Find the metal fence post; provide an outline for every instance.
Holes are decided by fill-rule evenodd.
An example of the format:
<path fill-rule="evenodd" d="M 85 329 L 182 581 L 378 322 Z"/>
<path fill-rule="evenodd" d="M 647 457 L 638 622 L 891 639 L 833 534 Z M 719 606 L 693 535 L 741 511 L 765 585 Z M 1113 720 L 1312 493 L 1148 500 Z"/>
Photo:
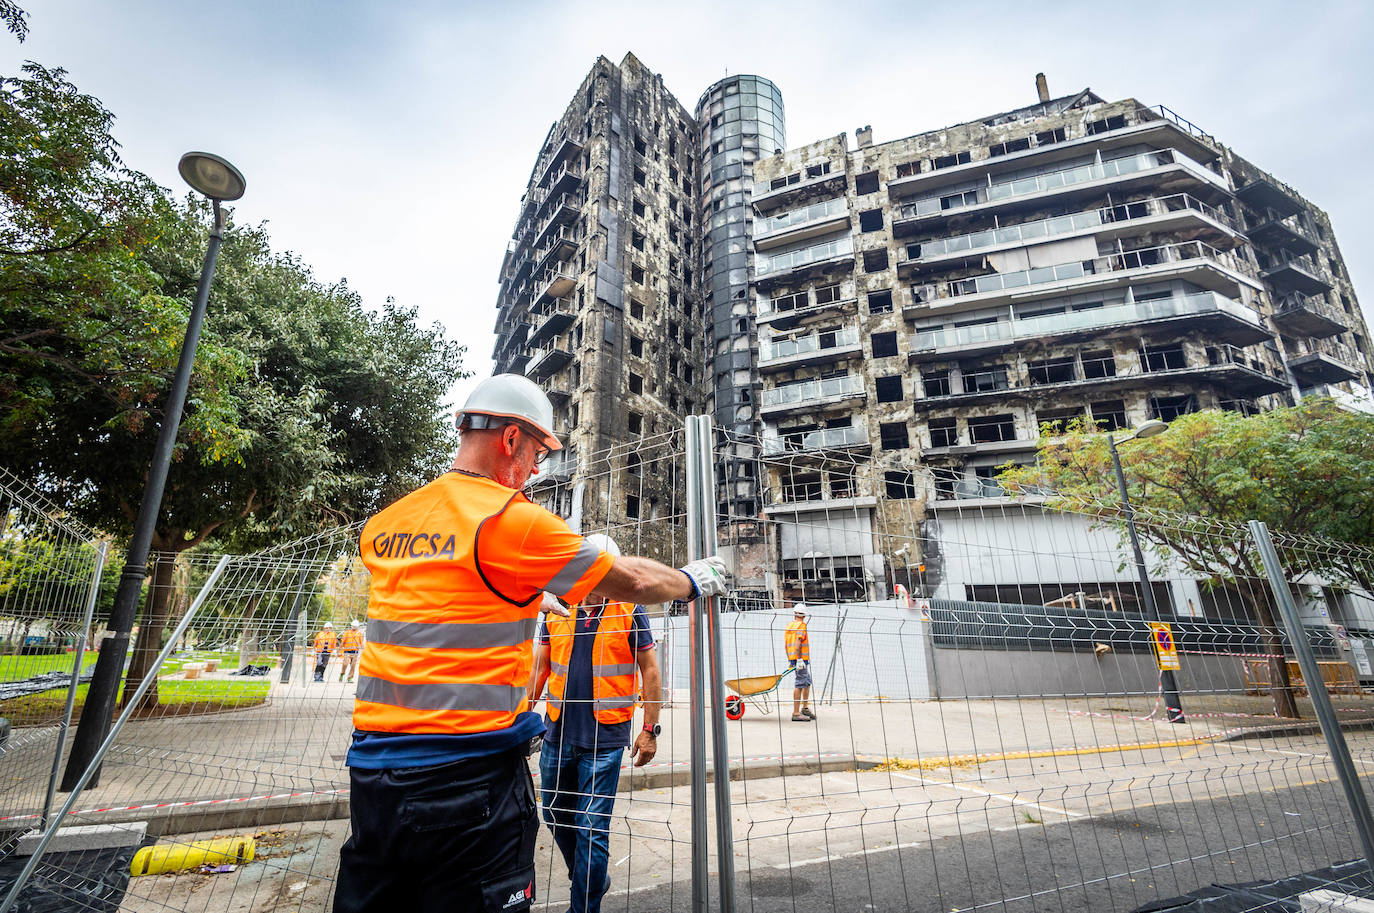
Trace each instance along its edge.
<path fill-rule="evenodd" d="M 283 684 L 289 684 L 292 668 L 296 645 L 296 639 L 291 633 L 284 633 L 282 646 L 280 650 L 282 665 L 279 681 Z M 308 576 L 308 567 L 303 564 L 300 573 L 292 607 L 284 630 L 288 631 L 296 626 L 295 622 L 301 616 L 303 595 Z M 304 665 L 304 657 L 301 664 Z"/>
<path fill-rule="evenodd" d="M 1266 524 L 1251 520 L 1248 525 L 1251 537 L 1258 551 L 1281 615 L 1283 623 L 1296 656 L 1339 779 L 1350 807 L 1370 872 L 1374 874 L 1374 824 L 1368 800 L 1353 764 L 1350 752 L 1324 684 L 1315 654 L 1307 638 L 1278 556 Z"/>
<path fill-rule="evenodd" d="M 703 627 L 698 599 L 689 604 L 689 681 L 691 736 L 690 743 L 691 815 L 691 908 L 694 913 L 706 913 L 709 898 L 708 879 L 709 848 L 707 834 L 704 698 L 705 694 L 702 649 Z M 699 535 L 702 479 L 700 462 L 697 455 L 700 448 L 700 428 L 696 416 L 688 416 L 686 424 L 687 541 L 689 562 L 704 557 Z"/>
<path fill-rule="evenodd" d="M 707 644 L 710 668 L 711 716 L 717 843 L 720 909 L 725 913 L 735 913 L 733 852 L 734 850 L 727 728 L 724 712 L 723 671 L 719 597 L 710 597 L 702 610 L 708 621 Z M 711 416 L 696 416 L 699 471 L 699 489 L 700 504 L 697 514 L 702 555 L 715 554 L 718 549 L 716 525 L 714 459 L 714 438 Z"/>
<path fill-rule="evenodd" d="M 181 620 L 131 697 L 125 703 L 124 710 L 114 723 L 75 783 L 62 807 L 46 829 L 28 862 L 15 880 L 0 906 L 0 913 L 9 913 L 14 906 L 22 889 L 34 872 L 61 825 L 76 803 L 90 779 L 100 767 L 104 757 L 158 674 L 161 667 L 175 648 L 180 637 L 184 634 L 230 560 L 230 556 L 223 555 L 185 615 Z"/>
<path fill-rule="evenodd" d="M 100 581 L 108 550 L 108 542 L 101 541 L 97 547 L 90 592 L 88 596 L 82 628 L 75 647 L 75 655 L 62 722 L 57 735 L 52 769 L 49 778 L 40 826 L 44 828 L 48 825 L 56 790 L 67 734 L 69 730 L 86 646 L 90 639 L 96 602 L 98 597 Z"/>

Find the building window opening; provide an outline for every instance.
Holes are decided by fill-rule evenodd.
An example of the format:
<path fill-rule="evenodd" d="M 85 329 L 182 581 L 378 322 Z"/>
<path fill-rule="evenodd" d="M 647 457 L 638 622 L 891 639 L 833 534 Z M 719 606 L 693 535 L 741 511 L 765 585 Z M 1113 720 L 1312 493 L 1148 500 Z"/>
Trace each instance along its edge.
<path fill-rule="evenodd" d="M 952 417 L 932 419 L 928 422 L 932 448 L 940 448 L 956 446 L 958 442 L 957 420 Z"/>
<path fill-rule="evenodd" d="M 880 314 L 891 313 L 893 308 L 893 292 L 889 289 L 871 292 L 867 295 L 869 314 Z"/>
<path fill-rule="evenodd" d="M 882 403 L 902 401 L 903 396 L 903 379 L 901 375 L 888 375 L 875 378 L 875 382 L 878 402 Z"/>
<path fill-rule="evenodd" d="M 880 441 L 882 450 L 896 450 L 907 449 L 910 445 L 908 428 L 905 422 L 880 423 Z"/>
<path fill-rule="evenodd" d="M 1123 400 L 1113 400 L 1091 403 L 1090 408 L 1093 422 L 1101 431 L 1115 431 L 1127 427 L 1127 422 L 1124 404 Z"/>
<path fill-rule="evenodd" d="M 925 397 L 936 397 L 949 396 L 951 392 L 950 372 L 946 369 L 923 372 L 921 376 Z"/>
<path fill-rule="evenodd" d="M 884 226 L 884 219 L 882 209 L 874 209 L 861 212 L 859 219 L 861 232 L 866 233 L 881 231 Z"/>
<path fill-rule="evenodd" d="M 1180 416 L 1197 411 L 1198 406 L 1196 397 L 1190 393 L 1176 396 L 1151 397 L 1150 401 L 1151 417 L 1165 422 L 1172 421 Z"/>
<path fill-rule="evenodd" d="M 1016 440 L 1014 417 L 1009 413 L 989 416 L 969 418 L 967 422 L 971 442 L 976 444 L 981 443 L 991 443 Z"/>
<path fill-rule="evenodd" d="M 1147 346 L 1142 349 L 1141 354 L 1142 370 L 1150 372 L 1180 369 L 1186 367 L 1186 360 L 1182 344 L 1175 344 L 1159 346 Z"/>
<path fill-rule="evenodd" d="M 878 192 L 879 188 L 879 179 L 877 171 L 870 171 L 856 176 L 855 183 L 855 190 L 857 194 L 862 195 Z"/>
<path fill-rule="evenodd" d="M 885 494 L 888 499 L 904 500 L 916 498 L 916 487 L 914 473 L 910 471 L 889 471 L 884 473 Z"/>
<path fill-rule="evenodd" d="M 991 366 L 983 368 L 962 372 L 964 393 L 972 393 L 991 392 L 1008 389 L 1009 385 L 1007 370 L 1005 366 Z"/>
<path fill-rule="evenodd" d="M 1111 350 L 1102 350 L 1098 351 L 1086 351 L 1080 354 L 1084 377 L 1088 379 L 1106 378 L 1116 376 L 1115 363 L 1115 358 Z"/>
<path fill-rule="evenodd" d="M 873 357 L 889 357 L 898 355 L 897 335 L 895 332 L 884 332 L 871 334 L 871 341 Z"/>
<path fill-rule="evenodd" d="M 967 149 L 959 152 L 948 155 L 934 157 L 932 160 L 932 167 L 936 170 L 970 163 L 971 159 L 971 154 Z"/>
<path fill-rule="evenodd" d="M 1027 366 L 1029 382 L 1033 385 L 1073 382 L 1076 378 L 1074 358 L 1070 356 L 1028 362 Z"/>
<path fill-rule="evenodd" d="M 644 389 L 643 378 L 639 375 L 632 373 L 628 375 L 628 387 L 630 392 L 634 394 L 642 394 Z"/>
<path fill-rule="evenodd" d="M 863 260 L 865 272 L 870 273 L 879 272 L 887 269 L 889 264 L 888 251 L 884 248 L 882 249 L 865 252 L 863 256 Z"/>

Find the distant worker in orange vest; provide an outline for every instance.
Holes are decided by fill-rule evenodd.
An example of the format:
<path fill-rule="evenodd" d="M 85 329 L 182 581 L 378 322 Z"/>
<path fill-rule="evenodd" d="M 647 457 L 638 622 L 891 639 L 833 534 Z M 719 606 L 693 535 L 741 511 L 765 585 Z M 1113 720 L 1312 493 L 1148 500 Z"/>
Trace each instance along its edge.
<path fill-rule="evenodd" d="M 790 667 L 795 671 L 794 686 L 794 702 L 792 720 L 800 722 L 815 721 L 815 716 L 809 707 L 809 699 L 812 683 L 812 678 L 809 665 L 809 638 L 806 621 L 807 614 L 805 603 L 798 603 L 794 609 L 794 620 L 790 622 L 785 630 L 785 647 Z"/>
<path fill-rule="evenodd" d="M 342 848 L 334 913 L 464 911 L 518 913 L 531 909 L 535 877 L 533 857 L 540 822 L 527 760 L 530 744 L 544 724 L 527 706 L 534 638 L 540 608 L 565 613 L 555 596 L 576 604 L 592 596 L 632 603 L 684 602 L 727 592 L 725 563 L 716 555 L 675 569 L 647 558 L 611 555 L 570 530 L 563 520 L 527 499 L 520 491 L 560 442 L 553 432 L 553 407 L 542 389 L 523 376 L 505 374 L 480 382 L 457 415 L 461 443 L 451 471 L 385 508 L 364 525 L 360 545 L 363 562 L 371 573 L 367 633 L 358 673 L 353 740 L 349 753 L 351 836 Z"/>
<path fill-rule="evenodd" d="M 661 674 L 645 606 L 593 597 L 576 606 L 575 617 L 548 617 L 540 629 L 529 691 L 531 707 L 541 698 L 547 681 L 548 693 L 540 767 L 543 814 L 567 866 L 571 887 L 570 913 L 598 913 L 609 883 L 608 864 L 610 826 L 625 749 L 639 768 L 655 757 L 660 730 Z M 619 557 L 621 549 L 607 536 L 597 533 L 586 538 L 603 551 Z M 642 725 L 637 734 L 632 733 L 635 707 L 642 689 L 644 709 Z"/>
<path fill-rule="evenodd" d="M 337 645 L 336 637 L 333 631 L 333 626 L 331 622 L 325 622 L 320 632 L 315 636 L 313 644 L 316 660 L 314 671 L 314 682 L 323 682 L 328 662 Z"/>
<path fill-rule="evenodd" d="M 339 677 L 340 681 L 345 681 L 345 674 L 349 682 L 353 681 L 359 657 L 364 641 L 360 625 L 357 620 L 352 620 L 348 629 L 339 634 L 338 647 L 341 653 L 342 665 Z"/>

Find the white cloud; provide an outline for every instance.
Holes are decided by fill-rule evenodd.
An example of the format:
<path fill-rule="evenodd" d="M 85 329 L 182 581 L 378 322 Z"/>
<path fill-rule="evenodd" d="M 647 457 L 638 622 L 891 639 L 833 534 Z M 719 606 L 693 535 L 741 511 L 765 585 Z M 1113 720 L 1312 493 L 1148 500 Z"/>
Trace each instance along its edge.
<path fill-rule="evenodd" d="M 1371 15 L 1359 4 L 1293 6 L 1261 3 L 1140 5 L 984 3 L 933 8 L 925 4 L 697 3 L 655 7 L 648 3 L 422 4 L 241 2 L 234 4 L 29 0 L 33 32 L 24 46 L 0 40 L 0 67 L 11 74 L 24 57 L 68 68 L 80 88 L 101 98 L 118 117 L 115 130 L 130 164 L 181 192 L 174 163 L 190 147 L 219 152 L 238 164 L 250 182 L 238 217 L 269 221 L 276 245 L 298 252 L 325 281 L 344 277 L 373 304 L 392 294 L 470 346 L 469 366 L 488 372 L 497 272 L 538 145 L 599 53 L 616 61 L 632 49 L 690 109 L 702 90 L 728 70 L 769 76 L 784 91 L 790 144 L 797 145 L 871 123 L 878 143 L 1032 102 L 1034 73 L 1044 70 L 1056 95 L 1090 86 L 1107 98 L 1130 97 L 1175 108 L 1330 211 L 1358 291 L 1374 282 L 1374 188 L 1363 176 L 1364 151 L 1374 147 L 1374 123 L 1358 94 L 1371 80 Z"/>

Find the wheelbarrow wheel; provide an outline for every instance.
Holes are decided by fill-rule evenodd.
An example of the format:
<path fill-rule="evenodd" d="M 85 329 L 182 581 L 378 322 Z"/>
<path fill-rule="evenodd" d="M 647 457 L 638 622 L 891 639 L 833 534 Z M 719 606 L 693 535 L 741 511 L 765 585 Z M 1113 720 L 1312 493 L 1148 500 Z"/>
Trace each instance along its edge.
<path fill-rule="evenodd" d="M 744 715 L 745 709 L 744 701 L 741 697 L 734 695 L 726 696 L 725 705 L 725 714 L 728 719 L 733 720 L 739 720 Z"/>

